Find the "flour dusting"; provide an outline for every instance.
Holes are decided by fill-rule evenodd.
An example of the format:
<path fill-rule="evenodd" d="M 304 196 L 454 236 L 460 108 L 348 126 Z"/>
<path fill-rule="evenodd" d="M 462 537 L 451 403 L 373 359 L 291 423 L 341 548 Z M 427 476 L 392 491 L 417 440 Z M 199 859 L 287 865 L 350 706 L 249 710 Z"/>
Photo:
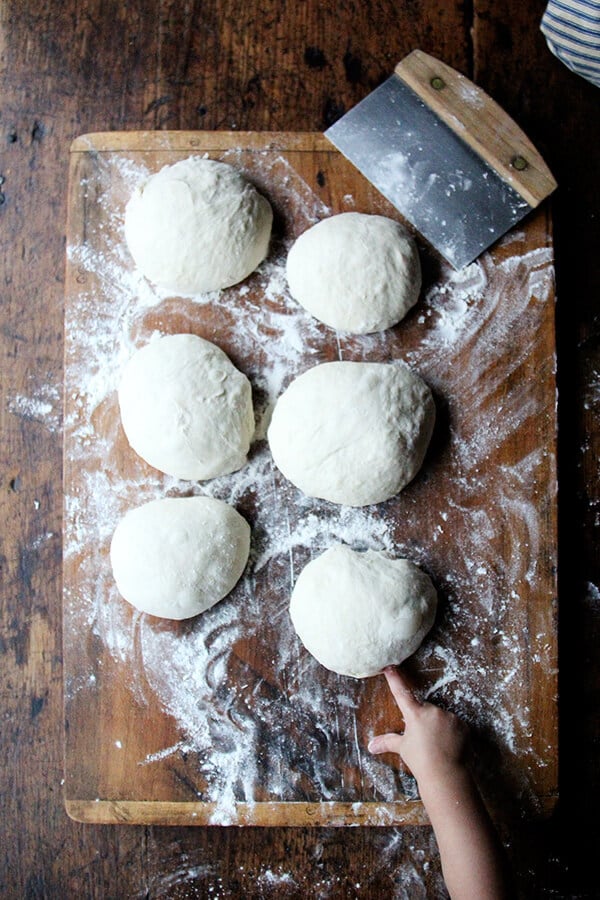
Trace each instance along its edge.
<path fill-rule="evenodd" d="M 56 432 L 60 430 L 61 423 L 60 404 L 60 388 L 49 381 L 36 388 L 31 395 L 17 394 L 8 398 L 7 408 L 10 413 L 22 419 L 38 423 L 44 426 L 49 432 Z"/>

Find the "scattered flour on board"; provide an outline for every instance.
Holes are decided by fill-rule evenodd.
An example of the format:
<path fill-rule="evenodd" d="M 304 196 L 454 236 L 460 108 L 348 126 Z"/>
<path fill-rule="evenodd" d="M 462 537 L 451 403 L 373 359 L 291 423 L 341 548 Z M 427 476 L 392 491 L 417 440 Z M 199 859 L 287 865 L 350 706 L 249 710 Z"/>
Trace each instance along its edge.
<path fill-rule="evenodd" d="M 505 397 L 500 409 L 489 398 L 520 367 L 530 348 L 526 340 L 521 355 L 505 352 L 517 327 L 534 341 L 536 321 L 530 298 L 545 304 L 552 291 L 552 260 L 549 251 L 539 249 L 524 257 L 515 235 L 515 252 L 496 264 L 488 255 L 457 273 L 445 268 L 440 279 L 424 293 L 416 322 L 420 338 L 407 346 L 402 359 L 421 373 L 451 408 L 449 474 L 455 488 L 432 534 L 419 535 L 419 509 L 407 506 L 407 519 L 399 535 L 376 507 L 353 509 L 304 498 L 275 470 L 264 438 L 273 406 L 282 389 L 299 372 L 320 361 L 326 330 L 289 297 L 285 278 L 285 257 L 293 236 L 283 233 L 249 284 L 179 302 L 178 311 L 189 318 L 204 305 L 235 325 L 227 350 L 249 376 L 255 389 L 257 432 L 247 465 L 235 474 L 200 484 L 182 483 L 130 461 L 126 472 L 109 461 L 120 427 L 115 394 L 121 370 L 136 347 L 159 336 L 163 329 L 148 325 L 148 312 L 159 311 L 173 299 L 151 287 L 132 267 L 123 238 L 123 201 L 146 174 L 144 168 L 115 157 L 109 163 L 98 161 L 105 227 L 85 244 L 68 247 L 68 258 L 79 288 L 71 299 L 66 331 L 67 436 L 73 462 L 81 466 L 76 489 L 67 492 L 65 560 L 77 559 L 79 592 L 65 588 L 66 622 L 75 635 L 91 629 L 114 659 L 138 673 L 131 687 L 142 704 L 153 694 L 180 728 L 181 740 L 150 754 L 138 764 L 149 767 L 172 755 L 195 753 L 198 764 L 198 798 L 218 802 L 214 822 L 234 821 L 236 800 L 255 800 L 257 784 L 274 800 L 305 798 L 308 783 L 317 798 L 392 800 L 400 789 L 414 797 L 414 783 L 366 753 L 368 735 L 360 734 L 356 682 L 320 670 L 316 661 L 301 652 L 287 615 L 288 597 L 299 569 L 334 540 L 411 556 L 428 568 L 435 560 L 435 546 L 450 542 L 451 569 L 439 574 L 446 600 L 442 621 L 418 655 L 422 669 L 435 671 L 426 695 L 438 697 L 490 732 L 505 755 L 528 740 L 529 710 L 512 708 L 510 690 L 524 672 L 522 629 L 527 627 L 524 605 L 512 588 L 517 579 L 521 591 L 534 584 L 540 549 L 535 498 L 524 502 L 522 485 L 535 483 L 545 459 L 542 450 L 526 452 L 502 471 L 501 523 L 511 550 L 503 561 L 489 556 L 488 543 L 498 524 L 499 510 L 482 506 L 489 453 L 539 411 L 524 385 Z M 106 549 L 123 510 L 159 496 L 191 493 L 215 496 L 244 509 L 252 501 L 253 546 L 247 572 L 231 595 L 183 631 L 161 628 L 142 614 L 134 614 L 118 596 L 107 564 Z M 297 231 L 303 230 L 330 212 L 283 158 L 263 158 L 260 177 L 277 185 L 276 205 L 295 209 Z M 367 358 L 370 352 L 397 354 L 396 335 L 383 333 L 358 340 L 336 335 L 339 358 Z M 257 675 L 231 648 L 251 635 L 270 664 L 273 684 Z M 327 750 L 342 743 L 359 780 L 345 777 Z M 453 523 L 460 521 L 470 539 L 459 547 L 452 545 Z M 84 671 L 66 687 L 71 694 L 94 684 Z M 472 633 L 469 657 L 456 653 L 456 636 Z M 265 584 L 277 599 L 266 617 L 259 598 Z M 453 365 L 467 348 L 471 366 Z M 484 656 L 491 639 L 497 651 L 492 662 Z M 513 287 L 509 303 L 502 292 L 508 283 Z M 244 166 L 234 150 L 227 161 Z M 469 406 L 470 417 L 461 416 L 460 403 Z M 495 679 L 482 679 L 492 663 Z"/>

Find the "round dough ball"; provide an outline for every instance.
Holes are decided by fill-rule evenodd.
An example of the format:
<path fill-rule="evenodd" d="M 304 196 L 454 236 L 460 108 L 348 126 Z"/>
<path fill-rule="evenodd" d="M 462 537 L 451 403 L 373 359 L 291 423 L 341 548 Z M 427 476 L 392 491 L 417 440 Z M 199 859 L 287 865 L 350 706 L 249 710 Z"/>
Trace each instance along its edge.
<path fill-rule="evenodd" d="M 229 593 L 242 575 L 249 555 L 250 527 L 238 512 L 225 502 L 207 497 L 157 499 L 128 511 L 115 530 L 110 547 L 110 556 L 114 578 L 120 594 L 137 609 L 155 616 L 179 620 L 194 616 L 210 608 Z"/>
<path fill-rule="evenodd" d="M 378 551 L 357 552 L 342 544 L 337 544 L 306 565 L 299 576 L 291 597 L 290 613 L 295 630 L 307 650 L 325 667 L 339 674 L 362 678 L 378 674 L 387 666 L 401 663 L 417 649 L 434 622 L 437 604 L 437 594 L 429 577 L 413 563 L 405 559 L 393 559 Z"/>
<path fill-rule="evenodd" d="M 152 466 L 180 479 L 202 480 L 233 472 L 244 465 L 255 428 L 250 381 L 236 369 L 223 351 L 212 343 L 194 335 L 179 334 L 160 338 L 137 351 L 125 366 L 118 391 L 119 402 L 123 427 L 131 447 Z"/>
<path fill-rule="evenodd" d="M 341 361 L 316 366 L 295 379 L 277 401 L 268 432 L 268 439 L 275 463 L 284 475 L 307 495 L 351 506 L 361 506 L 381 502 L 395 495 L 414 477 L 422 464 L 434 425 L 435 407 L 430 390 L 422 380 L 403 365 Z"/>
<path fill-rule="evenodd" d="M 170 291 L 180 294 L 192 294 L 229 287 L 241 281 L 254 271 L 267 254 L 273 216 L 270 204 L 242 174 L 228 164 L 199 157 L 191 157 L 162 168 L 138 188 L 127 204 L 125 216 L 125 235 L 128 246 L 137 266 L 150 281 Z"/>
<path fill-rule="evenodd" d="M 337 215 L 323 220 L 302 234 L 291 248 L 287 261 L 287 279 L 292 296 L 317 319 L 336 329 L 362 334 L 384 330 L 398 323 L 417 301 L 421 286 L 421 269 L 415 241 L 399 223 L 387 217 L 350 212 Z"/>

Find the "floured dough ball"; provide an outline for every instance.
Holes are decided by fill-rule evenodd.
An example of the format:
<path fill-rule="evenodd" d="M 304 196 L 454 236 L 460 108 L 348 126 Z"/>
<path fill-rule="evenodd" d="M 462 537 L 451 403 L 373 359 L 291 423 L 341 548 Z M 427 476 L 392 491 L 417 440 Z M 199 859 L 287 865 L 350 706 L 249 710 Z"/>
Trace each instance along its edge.
<path fill-rule="evenodd" d="M 435 407 L 431 392 L 423 380 L 403 365 L 341 361 L 322 364 L 309 370 L 294 380 L 276 403 L 268 433 L 268 438 L 274 461 L 283 474 L 307 495 L 351 506 L 361 506 L 381 502 L 393 496 L 412 480 L 422 464 L 434 425 Z"/>
<path fill-rule="evenodd" d="M 172 292 L 185 295 L 225 288 L 238 283 L 254 271 L 267 254 L 273 216 L 270 204 L 242 174 L 228 164 L 199 157 L 191 157 L 163 168 L 147 180 L 134 194 L 127 204 L 125 218 L 125 235 L 128 246 L 137 266 L 150 281 Z"/>
<path fill-rule="evenodd" d="M 110 547 L 110 556 L 114 578 L 120 594 L 137 609 L 155 616 L 179 620 L 194 616 L 210 608 L 229 593 L 242 575 L 249 555 L 250 527 L 243 517 L 225 502 L 207 497 L 157 499 L 127 512 L 115 530 Z"/>
<path fill-rule="evenodd" d="M 421 269 L 415 241 L 398 222 L 383 216 L 354 213 L 343 213 L 323 220 L 302 234 L 291 248 L 286 265 L 288 283 L 292 296 L 317 319 L 336 329 L 362 334 L 384 330 L 398 323 L 417 301 L 421 286 Z"/>
<path fill-rule="evenodd" d="M 386 666 L 399 664 L 416 650 L 434 623 L 438 596 L 429 577 L 413 563 L 405 559 L 393 559 L 378 551 L 357 552 L 342 544 L 337 544 L 306 565 L 299 576 L 291 597 L 290 613 L 295 630 L 305 647 L 323 666 L 339 674 L 362 678 L 380 673 Z"/>
<path fill-rule="evenodd" d="M 250 381 L 237 370 L 223 351 L 212 343 L 194 335 L 178 334 L 159 338 L 136 352 L 125 366 L 118 391 L 122 424 L 131 447 L 149 464 L 163 472 L 181 479 L 203 480 L 232 472 L 244 465 L 255 428 Z"/>

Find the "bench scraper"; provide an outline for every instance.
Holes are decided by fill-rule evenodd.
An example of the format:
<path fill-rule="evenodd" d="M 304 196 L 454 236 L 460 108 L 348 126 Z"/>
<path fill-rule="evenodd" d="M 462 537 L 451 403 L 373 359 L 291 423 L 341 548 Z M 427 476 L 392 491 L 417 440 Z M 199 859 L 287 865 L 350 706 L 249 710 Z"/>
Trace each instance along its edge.
<path fill-rule="evenodd" d="M 417 49 L 396 65 L 395 73 L 327 130 L 325 135 L 397 209 L 445 259 L 458 269 L 473 261 L 534 208 L 557 187 L 554 178 L 533 144 L 498 104 L 459 72 Z"/>

